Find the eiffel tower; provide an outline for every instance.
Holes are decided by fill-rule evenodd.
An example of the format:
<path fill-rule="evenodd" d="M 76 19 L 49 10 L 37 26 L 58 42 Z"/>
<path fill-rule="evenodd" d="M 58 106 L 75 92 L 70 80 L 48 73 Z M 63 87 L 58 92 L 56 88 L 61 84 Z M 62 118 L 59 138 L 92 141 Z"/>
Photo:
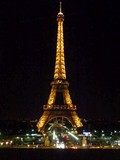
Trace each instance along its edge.
<path fill-rule="evenodd" d="M 62 5 L 60 1 L 60 9 L 58 14 L 57 15 L 57 21 L 58 25 L 57 38 L 56 57 L 55 67 L 54 74 L 54 78 L 51 84 L 51 90 L 47 104 L 48 105 L 44 105 L 43 108 L 44 111 L 37 124 L 38 130 L 39 131 L 44 131 L 45 127 L 52 119 L 57 118 L 63 118 L 67 120 L 74 128 L 81 127 L 82 127 L 82 125 L 81 121 L 76 112 L 76 106 L 72 104 L 72 102 L 68 87 L 69 85 L 68 81 L 66 81 L 66 71 L 65 66 L 64 47 L 64 42 L 63 29 L 64 15 L 62 12 Z"/>

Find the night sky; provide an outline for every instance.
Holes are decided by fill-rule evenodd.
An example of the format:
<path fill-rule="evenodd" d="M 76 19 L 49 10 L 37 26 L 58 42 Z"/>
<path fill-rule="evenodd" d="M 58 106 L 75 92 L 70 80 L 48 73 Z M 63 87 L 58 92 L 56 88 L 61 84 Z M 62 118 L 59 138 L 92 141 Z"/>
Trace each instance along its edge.
<path fill-rule="evenodd" d="M 29 0 L 19 1 L 13 2 L 8 0 L 1 2 L 0 17 L 0 40 L 1 38 L 0 46 L 0 119 L 39 119 L 39 118 L 43 112 L 42 108 L 47 102 L 51 88 L 50 83 L 53 79 L 56 49 L 57 23 L 56 18 L 59 8 L 59 0 L 39 0 L 35 1 Z M 119 32 L 119 9 L 113 0 L 103 1 L 105 0 L 63 0 L 63 12 L 65 16 L 64 27 L 65 51 L 66 68 L 67 74 L 67 79 L 70 84 L 69 88 L 73 104 L 77 105 L 77 110 L 79 117 L 87 119 L 106 119 L 111 120 L 116 119 L 120 119 L 120 71 Z"/>

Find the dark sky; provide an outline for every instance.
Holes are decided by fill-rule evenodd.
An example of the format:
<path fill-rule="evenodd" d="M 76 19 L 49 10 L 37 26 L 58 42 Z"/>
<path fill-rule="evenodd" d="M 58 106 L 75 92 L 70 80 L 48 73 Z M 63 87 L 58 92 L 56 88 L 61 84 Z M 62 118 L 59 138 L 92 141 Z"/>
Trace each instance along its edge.
<path fill-rule="evenodd" d="M 1 16 L 0 25 L 0 40 L 1 38 L 0 47 L 0 119 L 15 119 L 19 118 L 38 119 L 42 113 L 42 106 L 47 103 L 48 98 L 51 88 L 50 83 L 53 79 L 54 68 L 56 48 L 56 42 L 57 26 L 56 17 L 59 7 L 59 1 L 55 0 L 40 0 L 36 1 L 28 0 L 21 1 L 21 0 L 14 2 L 8 0 L 1 2 L 1 7 L 0 12 Z M 63 12 L 65 16 L 64 27 L 65 51 L 67 78 L 70 84 L 69 88 L 73 103 L 77 105 L 78 113 L 81 118 L 104 119 L 120 119 L 120 71 L 119 32 L 119 9 L 113 0 L 106 1 L 100 0 L 63 0 Z"/>

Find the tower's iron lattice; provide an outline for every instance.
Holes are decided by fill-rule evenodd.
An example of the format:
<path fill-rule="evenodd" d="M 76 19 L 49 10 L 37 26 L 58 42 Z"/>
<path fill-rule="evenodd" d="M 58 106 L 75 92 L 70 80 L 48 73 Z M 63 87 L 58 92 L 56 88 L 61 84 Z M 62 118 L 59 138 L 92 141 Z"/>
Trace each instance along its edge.
<path fill-rule="evenodd" d="M 44 111 L 37 124 L 38 130 L 39 131 L 40 131 L 44 130 L 46 125 L 53 119 L 57 117 L 63 117 L 69 121 L 73 127 L 81 127 L 82 125 L 81 121 L 76 112 L 76 106 L 72 104 L 72 102 L 68 87 L 69 85 L 68 81 L 66 81 L 66 71 L 65 66 L 64 47 L 64 42 L 63 29 L 64 15 L 62 12 L 61 1 L 60 3 L 60 8 L 59 12 L 57 16 L 58 29 L 57 34 L 57 38 L 56 57 L 54 74 L 54 78 L 51 84 L 51 91 L 48 100 L 47 105 L 44 105 L 43 108 Z"/>

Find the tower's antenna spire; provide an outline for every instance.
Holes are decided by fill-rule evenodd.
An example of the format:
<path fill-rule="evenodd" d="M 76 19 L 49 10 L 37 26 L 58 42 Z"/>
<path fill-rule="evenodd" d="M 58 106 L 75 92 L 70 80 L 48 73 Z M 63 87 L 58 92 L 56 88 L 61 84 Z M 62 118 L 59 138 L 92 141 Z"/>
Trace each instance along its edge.
<path fill-rule="evenodd" d="M 62 2 L 60 2 L 60 11 L 58 12 L 62 13 Z"/>

